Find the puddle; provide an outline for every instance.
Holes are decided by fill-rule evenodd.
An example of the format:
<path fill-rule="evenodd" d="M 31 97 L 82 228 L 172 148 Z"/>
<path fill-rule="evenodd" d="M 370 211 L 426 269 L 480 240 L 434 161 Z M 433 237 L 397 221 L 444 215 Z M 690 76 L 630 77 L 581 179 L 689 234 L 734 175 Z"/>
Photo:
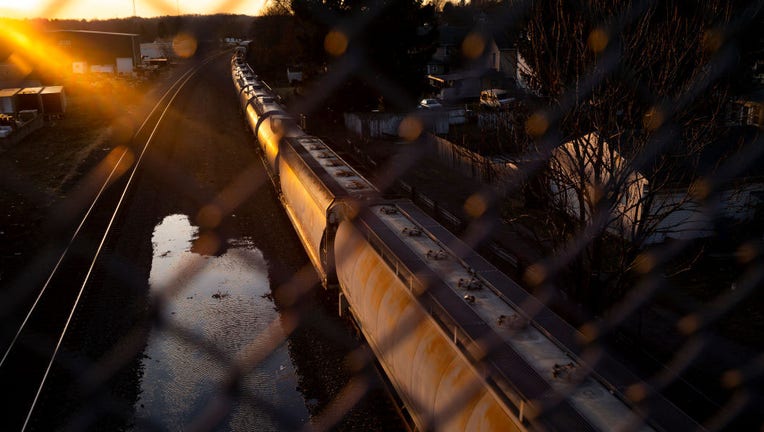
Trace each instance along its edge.
<path fill-rule="evenodd" d="M 230 359 L 245 347 L 257 347 L 256 338 L 279 319 L 270 295 L 266 261 L 260 251 L 246 238 L 229 244 L 226 253 L 220 256 L 203 256 L 190 251 L 192 242 L 198 234 L 198 228 L 191 225 L 186 215 L 173 215 L 165 218 L 155 229 L 152 239 L 154 254 L 149 282 L 153 294 L 180 287 L 163 310 L 167 322 L 191 334 L 191 340 L 185 339 L 172 329 L 153 329 L 144 355 L 141 393 L 135 408 L 135 429 L 140 430 L 147 426 L 170 430 L 183 430 L 197 421 L 200 414 L 220 403 L 230 406 L 220 395 L 220 384 L 232 369 L 210 352 L 199 345 L 199 341 L 206 341 Z M 309 417 L 302 394 L 297 390 L 298 382 L 286 345 L 282 343 L 242 380 L 247 393 L 234 399 L 232 410 L 220 426 L 225 430 L 284 430 L 283 419 L 288 419 L 295 428 L 306 423 Z M 281 418 L 275 419 L 263 405 L 270 405 L 280 412 Z"/>

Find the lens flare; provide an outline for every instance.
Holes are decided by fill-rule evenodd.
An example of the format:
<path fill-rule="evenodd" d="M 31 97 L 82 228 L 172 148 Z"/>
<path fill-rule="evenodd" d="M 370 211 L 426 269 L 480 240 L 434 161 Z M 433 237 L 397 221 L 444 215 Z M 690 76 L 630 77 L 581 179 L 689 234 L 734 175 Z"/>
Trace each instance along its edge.
<path fill-rule="evenodd" d="M 8 17 L 18 18 L 25 17 L 32 15 L 40 14 L 43 8 L 43 0 L 27 0 L 23 1 L 15 0 L 0 0 L 0 15 Z"/>
<path fill-rule="evenodd" d="M 188 58 L 192 57 L 195 53 L 198 45 L 197 41 L 195 37 L 189 34 L 185 33 L 180 33 L 176 35 L 172 42 L 173 51 L 181 58 Z"/>
<path fill-rule="evenodd" d="M 336 29 L 331 31 L 326 35 L 324 43 L 325 50 L 330 54 L 336 57 L 340 56 L 345 53 L 349 42 L 347 36 L 341 31 Z"/>

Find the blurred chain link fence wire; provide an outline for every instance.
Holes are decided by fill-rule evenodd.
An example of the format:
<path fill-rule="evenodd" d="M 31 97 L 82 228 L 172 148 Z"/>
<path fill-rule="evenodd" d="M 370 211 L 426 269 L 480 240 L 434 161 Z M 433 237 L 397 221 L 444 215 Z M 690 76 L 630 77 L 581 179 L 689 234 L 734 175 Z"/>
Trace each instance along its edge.
<path fill-rule="evenodd" d="M 612 6 L 609 15 L 598 17 L 591 29 L 577 29 L 589 52 L 579 52 L 570 64 L 582 65 L 576 87 L 560 92 L 557 98 L 513 107 L 523 115 L 511 115 L 520 127 L 499 121 L 508 135 L 529 137 L 522 152 L 513 156 L 514 170 L 509 177 L 492 159 L 456 146 L 451 149 L 453 159 L 468 160 L 485 178 L 502 179 L 475 192 L 465 204 L 465 215 L 456 215 L 404 177 L 407 171 L 430 159 L 425 151 L 411 151 L 404 157 L 380 161 L 368 153 L 369 143 L 349 136 L 349 157 L 362 163 L 382 191 L 396 189 L 424 207 L 476 249 L 491 251 L 495 261 L 506 265 L 526 288 L 552 307 L 559 307 L 560 298 L 581 302 L 570 269 L 586 265 L 592 245 L 600 249 L 600 256 L 625 250 L 602 243 L 603 233 L 611 241 L 629 242 L 644 234 L 632 230 L 638 221 L 648 222 L 640 212 L 644 202 L 635 202 L 626 194 L 638 186 L 638 193 L 648 189 L 643 178 L 635 175 L 671 149 L 684 126 L 673 121 L 731 72 L 740 52 L 735 34 L 747 34 L 752 26 L 760 25 L 761 1 L 739 9 L 720 27 L 706 31 L 707 57 L 678 94 L 644 94 L 649 88 L 640 88 L 642 100 L 654 101 L 646 114 L 638 153 L 608 148 L 604 136 L 581 140 L 562 128 L 573 117 L 594 118 L 587 110 L 598 103 L 589 96 L 607 94 L 612 75 L 624 74 L 625 41 L 618 37 L 655 7 L 655 2 L 639 1 Z M 639 329 L 674 332 L 674 348 L 645 386 L 629 388 L 626 395 L 636 404 L 650 397 L 649 391 L 662 392 L 679 380 L 693 388 L 696 384 L 684 374 L 696 365 L 735 344 L 716 325 L 730 314 L 746 313 L 751 320 L 761 320 L 761 232 L 754 229 L 749 237 L 719 238 L 729 220 L 724 214 L 730 186 L 741 187 L 738 180 L 759 166 L 764 147 L 759 130 L 729 157 L 717 160 L 713 170 L 693 178 L 680 198 L 668 204 L 673 210 L 691 202 L 693 209 L 690 218 L 709 221 L 718 242 L 724 241 L 737 261 L 730 286 L 721 286 L 704 301 L 692 301 L 676 285 L 680 279 L 667 276 L 676 270 L 676 263 L 705 262 L 695 254 L 700 241 L 687 237 L 651 245 L 642 237 L 616 276 L 627 290 L 603 305 L 588 322 L 574 321 L 582 315 L 569 314 L 585 339 L 584 359 L 594 359 L 614 344 L 601 342 L 626 324 L 639 322 Z M 262 406 L 285 431 L 300 428 L 286 412 L 240 385 L 242 378 L 298 327 L 303 319 L 295 306 L 316 282 L 313 270 L 306 266 L 282 289 L 291 296 L 283 300 L 281 315 L 271 325 L 284 331 L 268 330 L 236 353 L 223 352 L 213 341 L 201 339 L 195 332 L 161 318 L 168 299 L 183 293 L 183 284 L 173 285 L 153 299 L 152 322 L 138 324 L 109 355 L 96 364 L 68 364 L 73 371 L 88 371 L 82 385 L 87 395 L 98 390 L 125 361 L 143 348 L 140 341 L 147 328 L 155 327 L 214 356 L 230 372 L 219 384 L 219 395 L 190 421 L 190 430 L 211 430 L 228 414 L 234 399 Z M 405 106 L 409 98 L 394 77 L 381 75 L 366 61 L 374 54 L 352 44 L 355 36 L 389 6 L 387 2 L 373 0 L 359 15 L 319 17 L 330 30 L 324 44 L 337 61 L 290 111 L 311 116 L 348 77 L 359 77 L 389 100 Z M 535 222 L 566 225 L 561 237 L 549 240 L 537 229 L 535 240 L 551 247 L 535 261 L 529 262 L 513 253 L 494 234 L 501 225 L 526 223 L 539 214 L 504 210 L 508 199 L 525 194 L 533 180 L 557 166 L 546 185 L 556 186 L 558 195 L 546 195 L 551 200 L 569 199 L 577 224 L 561 223 L 559 217 Z M 725 430 L 744 414 L 752 417 L 761 429 L 763 353 L 759 352 L 718 375 L 704 377 L 729 395 L 702 420 L 710 430 Z M 368 392 L 372 378 L 367 370 L 374 356 L 366 349 L 352 353 L 348 362 L 357 374 L 321 415 L 312 419 L 307 429 L 329 430 Z M 463 56 L 481 60 L 494 32 L 523 25 L 539 2 L 521 1 L 506 7 L 472 29 L 461 45 Z M 226 214 L 253 192 L 250 173 L 242 173 L 236 183 L 220 193 L 215 204 Z M 399 132 L 407 141 L 430 145 L 437 139 L 423 131 L 427 126 L 417 112 L 409 112 Z M 76 416 L 71 428 L 86 428 L 102 414 L 122 412 L 124 401 L 108 400 Z M 42 16 L 53 16 L 75 0 L 49 2 Z M 176 14 L 175 2 L 155 0 L 153 5 L 167 15 Z M 607 130 L 618 145 L 632 130 Z M 585 276 L 590 285 L 607 275 L 607 271 Z M 218 247 L 214 240 L 202 245 L 196 245 L 214 254 Z M 185 278 L 204 269 L 196 266 L 179 271 Z M 532 28 L 522 35 L 542 38 L 542 28 Z M 747 205 L 759 204 L 762 190 L 756 190 Z M 441 424 L 450 413 L 435 413 L 434 425 Z M 382 349 L 393 349 L 396 340 L 380 342 Z M 239 5 L 242 0 L 225 0 L 222 8 Z M 475 60 L 472 66 L 485 73 L 484 64 Z M 758 123 L 761 129 L 762 105 L 758 104 Z M 644 321 L 664 319 L 653 326 Z M 469 137 L 457 144 L 471 145 Z M 327 327 L 329 336 L 339 330 Z M 760 329 L 760 322 L 748 323 Z"/>

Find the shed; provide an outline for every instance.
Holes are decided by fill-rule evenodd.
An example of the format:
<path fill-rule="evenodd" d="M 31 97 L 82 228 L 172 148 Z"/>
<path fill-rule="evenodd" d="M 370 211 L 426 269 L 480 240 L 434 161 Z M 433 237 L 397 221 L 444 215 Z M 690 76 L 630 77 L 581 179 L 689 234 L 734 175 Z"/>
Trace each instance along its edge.
<path fill-rule="evenodd" d="M 5 114 L 14 114 L 17 110 L 17 93 L 22 89 L 18 88 L 9 88 L 5 89 L 0 89 L 0 113 Z"/>
<path fill-rule="evenodd" d="M 26 110 L 35 110 L 42 111 L 42 102 L 41 93 L 44 87 L 31 87 L 20 90 L 17 94 L 17 108 L 19 111 Z"/>
<path fill-rule="evenodd" d="M 44 88 L 40 94 L 43 108 L 43 113 L 47 115 L 59 115 L 65 113 L 67 104 L 67 100 L 63 86 L 50 86 Z"/>

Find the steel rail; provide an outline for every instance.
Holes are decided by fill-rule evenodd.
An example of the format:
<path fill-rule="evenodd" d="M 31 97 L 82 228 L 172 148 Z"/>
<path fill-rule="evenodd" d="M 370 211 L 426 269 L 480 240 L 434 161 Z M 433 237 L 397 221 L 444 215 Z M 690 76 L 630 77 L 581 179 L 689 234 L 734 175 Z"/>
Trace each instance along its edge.
<path fill-rule="evenodd" d="M 65 248 L 60 255 L 56 263 L 47 278 L 36 298 L 19 327 L 0 361 L 0 368 L 2 367 L 36 308 L 54 276 L 57 272 L 79 234 L 99 200 L 103 193 L 111 182 L 112 178 L 120 165 L 128 149 L 125 149 L 114 164 L 114 165 L 90 204 L 87 211 L 83 216 Z M 131 139 L 136 138 L 142 131 L 150 119 L 159 108 L 167 97 L 184 77 L 195 69 L 191 68 L 173 82 L 143 121 L 141 125 L 133 135 Z"/>
<path fill-rule="evenodd" d="M 163 119 L 177 96 L 187 83 L 198 71 L 223 53 L 218 53 L 207 58 L 178 78 L 163 96 L 143 123 L 141 129 L 147 124 L 149 119 L 161 105 L 163 100 L 171 93 L 173 93 L 157 120 L 138 157 L 132 167 L 129 176 L 102 236 L 98 246 L 92 258 L 88 269 L 63 327 L 39 385 L 24 421 L 21 431 L 25 431 L 31 418 L 52 367 L 58 354 L 80 300 L 107 239 L 131 185 L 136 172 Z"/>

